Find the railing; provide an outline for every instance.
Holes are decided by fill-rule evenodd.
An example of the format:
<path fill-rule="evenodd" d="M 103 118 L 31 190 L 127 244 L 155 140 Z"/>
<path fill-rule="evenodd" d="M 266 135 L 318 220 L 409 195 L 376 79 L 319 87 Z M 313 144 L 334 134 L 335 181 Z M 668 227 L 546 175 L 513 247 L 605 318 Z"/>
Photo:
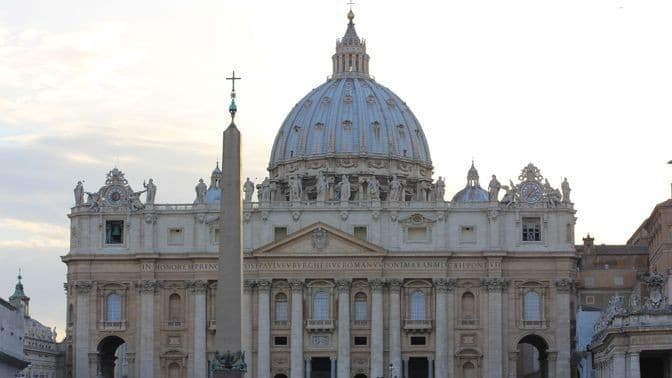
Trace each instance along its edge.
<path fill-rule="evenodd" d="M 369 321 L 367 320 L 356 320 L 352 321 L 352 327 L 355 328 L 368 328 L 369 326 Z"/>
<path fill-rule="evenodd" d="M 289 328 L 290 324 L 291 323 L 287 320 L 274 320 L 273 323 L 273 328 L 280 329 L 285 328 Z"/>
<path fill-rule="evenodd" d="M 540 329 L 547 328 L 549 323 L 549 321 L 545 320 L 521 320 L 523 321 L 519 321 L 519 327 L 523 329 Z"/>
<path fill-rule="evenodd" d="M 407 319 L 404 323 L 404 331 L 411 333 L 418 333 L 431 332 L 432 326 L 432 320 L 419 320 Z"/>
<path fill-rule="evenodd" d="M 479 324 L 479 319 L 477 318 L 463 318 L 461 321 L 462 326 L 478 326 Z"/>
<path fill-rule="evenodd" d="M 126 321 L 102 321 L 100 322 L 99 323 L 99 329 L 105 331 L 113 330 L 116 331 L 122 331 L 126 330 Z"/>
<path fill-rule="evenodd" d="M 165 327 L 170 328 L 181 328 L 184 326 L 184 322 L 181 320 L 170 320 L 166 322 L 165 323 Z"/>
<path fill-rule="evenodd" d="M 306 322 L 306 328 L 309 332 L 326 331 L 332 331 L 334 328 L 334 321 L 330 319 L 329 320 L 307 319 Z"/>

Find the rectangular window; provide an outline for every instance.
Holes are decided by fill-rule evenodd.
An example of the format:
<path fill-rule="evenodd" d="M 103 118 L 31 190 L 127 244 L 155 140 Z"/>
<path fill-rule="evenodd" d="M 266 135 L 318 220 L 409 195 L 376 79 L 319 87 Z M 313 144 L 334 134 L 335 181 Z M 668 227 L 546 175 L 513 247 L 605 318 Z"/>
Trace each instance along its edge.
<path fill-rule="evenodd" d="M 363 226 L 355 226 L 354 229 L 354 236 L 359 239 L 366 241 L 367 239 L 367 227 Z"/>
<path fill-rule="evenodd" d="M 284 346 L 288 345 L 288 338 L 285 336 L 278 336 L 274 337 L 274 345 L 279 346 Z"/>
<path fill-rule="evenodd" d="M 219 228 L 215 228 L 211 229 L 211 244 L 216 245 L 220 244 L 219 243 L 220 235 Z"/>
<path fill-rule="evenodd" d="M 183 245 L 184 243 L 184 233 L 182 228 L 172 228 L 168 229 L 168 244 L 171 245 Z"/>
<path fill-rule="evenodd" d="M 363 336 L 355 336 L 354 339 L 354 345 L 357 346 L 366 346 L 367 344 L 367 337 Z"/>
<path fill-rule="evenodd" d="M 591 295 L 587 295 L 585 298 L 585 304 L 594 304 L 595 302 L 595 297 Z"/>
<path fill-rule="evenodd" d="M 366 301 L 356 300 L 355 303 L 355 320 L 358 321 L 364 321 L 368 320 L 367 307 L 368 307 Z"/>
<path fill-rule="evenodd" d="M 288 321 L 288 303 L 285 299 L 285 301 L 277 301 L 276 299 L 275 306 L 275 321 Z"/>
<path fill-rule="evenodd" d="M 411 242 L 422 242 L 427 241 L 427 227 L 409 227 L 407 230 L 408 237 L 408 241 Z"/>
<path fill-rule="evenodd" d="M 460 236 L 459 234 L 460 239 L 459 239 L 461 243 L 475 243 L 476 241 L 476 236 L 475 227 L 470 225 L 471 226 L 460 226 Z"/>
<path fill-rule="evenodd" d="M 421 336 L 411 336 L 410 339 L 410 344 L 413 345 L 426 345 L 426 338 Z"/>
<path fill-rule="evenodd" d="M 106 233 L 105 244 L 123 244 L 124 221 L 120 220 L 107 220 L 106 223 Z"/>
<path fill-rule="evenodd" d="M 533 217 L 527 217 L 522 219 L 522 241 L 541 241 L 541 222 L 540 218 L 536 217 L 532 218 Z"/>
<path fill-rule="evenodd" d="M 282 239 L 286 237 L 287 235 L 287 227 L 275 227 L 274 230 L 274 241 L 277 241 Z"/>

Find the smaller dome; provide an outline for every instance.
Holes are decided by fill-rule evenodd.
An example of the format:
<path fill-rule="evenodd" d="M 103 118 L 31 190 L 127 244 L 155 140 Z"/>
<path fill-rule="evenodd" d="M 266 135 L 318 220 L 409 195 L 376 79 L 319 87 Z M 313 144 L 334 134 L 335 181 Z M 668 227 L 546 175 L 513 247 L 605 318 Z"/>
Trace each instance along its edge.
<path fill-rule="evenodd" d="M 220 189 L 215 187 L 210 187 L 207 191 L 205 195 L 205 203 L 208 204 L 220 203 L 221 194 L 221 190 Z"/>
<path fill-rule="evenodd" d="M 462 203 L 479 202 L 489 202 L 489 193 L 485 190 L 479 186 L 480 187 L 468 187 L 463 189 L 459 192 L 453 197 L 452 202 Z"/>
<path fill-rule="evenodd" d="M 460 203 L 483 202 L 489 202 L 489 192 L 480 187 L 478 171 L 476 169 L 472 160 L 472 164 L 468 172 L 467 179 L 467 184 L 465 188 L 460 191 L 453 197 L 452 202 Z"/>

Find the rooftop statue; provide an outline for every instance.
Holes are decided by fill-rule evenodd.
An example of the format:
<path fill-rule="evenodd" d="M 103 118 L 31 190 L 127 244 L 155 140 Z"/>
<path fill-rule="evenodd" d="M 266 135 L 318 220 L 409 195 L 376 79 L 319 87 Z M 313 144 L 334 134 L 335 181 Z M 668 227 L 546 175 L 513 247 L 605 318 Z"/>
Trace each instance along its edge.
<path fill-rule="evenodd" d="M 435 185 L 435 199 L 438 201 L 444 201 L 445 189 L 445 183 L 441 176 L 440 175 Z"/>
<path fill-rule="evenodd" d="M 196 194 L 197 195 L 196 199 L 196 203 L 199 204 L 204 204 L 205 202 L 205 197 L 207 190 L 207 186 L 202 178 L 200 178 L 198 183 L 195 188 Z"/>
<path fill-rule="evenodd" d="M 145 187 L 146 191 L 146 204 L 154 204 L 155 200 L 155 196 L 157 187 L 156 186 L 153 182 L 153 178 L 150 178 L 147 184 L 143 182 L 143 186 Z"/>
<path fill-rule="evenodd" d="M 255 184 L 251 181 L 249 177 L 248 176 L 243 186 L 243 190 L 245 197 L 245 202 L 250 202 L 252 199 L 255 188 Z"/>
<path fill-rule="evenodd" d="M 493 175 L 488 187 L 490 201 L 498 201 L 499 192 L 502 187 L 502 186 L 493 173 Z"/>
<path fill-rule="evenodd" d="M 83 195 L 84 197 L 84 190 L 82 181 L 78 181 L 76 186 L 74 189 L 75 205 L 78 206 L 82 205 L 84 200 Z"/>
<path fill-rule="evenodd" d="M 562 202 L 565 203 L 571 203 L 570 196 L 571 189 L 566 177 L 564 179 L 561 185 L 562 195 Z"/>

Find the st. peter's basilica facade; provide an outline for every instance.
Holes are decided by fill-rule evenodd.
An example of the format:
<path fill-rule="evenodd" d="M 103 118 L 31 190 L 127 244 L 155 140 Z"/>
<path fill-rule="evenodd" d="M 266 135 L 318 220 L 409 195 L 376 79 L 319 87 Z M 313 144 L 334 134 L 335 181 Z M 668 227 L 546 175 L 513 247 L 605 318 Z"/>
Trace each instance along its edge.
<path fill-rule="evenodd" d="M 468 169 L 465 188 L 447 201 L 442 178 L 433 179 L 433 168 L 425 133 L 404 100 L 371 78 L 365 42 L 356 35 L 353 14 L 333 56 L 333 75 L 298 102 L 279 129 L 270 158 L 269 177 L 259 183 L 246 182 L 243 189 L 244 263 L 244 349 L 249 367 L 247 376 L 260 378 L 495 377 L 518 377 L 534 371 L 549 377 L 569 377 L 576 255 L 574 244 L 575 213 L 566 181 L 553 188 L 534 164 L 522 166 L 520 175 L 501 184 L 493 174 L 482 187 L 474 164 Z M 81 184 L 74 190 L 76 203 L 71 212 L 71 249 L 63 259 L 67 266 L 67 366 L 70 377 L 206 377 L 214 349 L 219 230 L 219 184 L 222 172 L 216 167 L 209 183 L 198 183 L 195 202 L 187 204 L 154 204 L 157 187 L 152 181 L 145 184 L 145 202 L 117 167 L 108 173 L 104 187 L 87 194 Z"/>

